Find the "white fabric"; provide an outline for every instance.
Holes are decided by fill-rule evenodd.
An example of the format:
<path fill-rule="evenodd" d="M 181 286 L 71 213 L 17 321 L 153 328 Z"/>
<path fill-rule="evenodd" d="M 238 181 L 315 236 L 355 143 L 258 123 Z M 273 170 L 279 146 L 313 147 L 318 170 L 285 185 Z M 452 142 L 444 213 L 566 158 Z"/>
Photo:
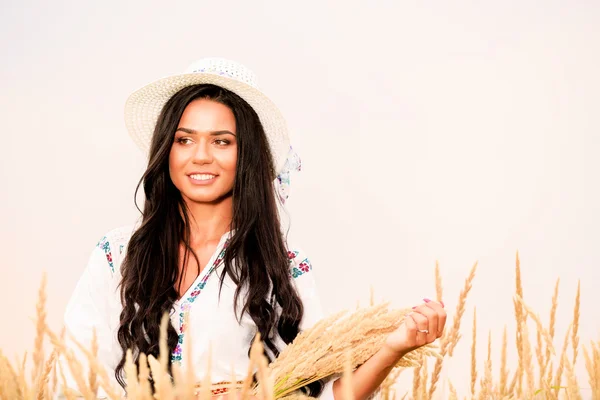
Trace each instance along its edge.
<path fill-rule="evenodd" d="M 114 371 L 121 357 L 122 351 L 116 337 L 122 307 L 118 287 L 121 275 L 120 267 L 133 227 L 114 229 L 106 235 L 95 248 L 68 304 L 65 314 L 65 325 L 68 333 L 89 348 L 93 329 L 97 332 L 99 349 L 98 358 L 104 365 L 116 388 L 120 388 L 114 378 Z M 189 325 L 186 329 L 183 343 L 184 353 L 191 333 L 194 367 L 199 382 L 207 369 L 207 359 L 210 347 L 212 352 L 211 378 L 213 382 L 230 381 L 233 367 L 238 380 L 243 380 L 247 372 L 249 347 L 257 329 L 249 315 L 244 315 L 240 324 L 235 317 L 233 306 L 234 284 L 226 275 L 220 299 L 218 295 L 220 274 L 223 268 L 221 263 L 211 275 L 202 291 L 191 305 L 189 316 Z M 298 255 L 290 262 L 290 269 L 297 271 L 293 279 L 304 306 L 304 317 L 300 329 L 307 329 L 323 317 L 322 311 L 312 271 L 303 272 L 300 268 L 300 263 L 307 260 L 306 256 L 296 248 L 289 248 Z M 171 317 L 171 322 L 179 333 L 181 303 L 190 295 L 190 290 L 175 304 Z M 220 252 L 227 239 L 228 233 L 222 237 L 211 260 L 192 286 L 196 286 Z M 320 398 L 333 399 L 332 382 L 327 382 Z M 64 360 L 60 360 L 67 377 L 68 387 L 77 388 Z M 278 346 L 282 348 L 286 345 L 279 339 Z M 306 263 L 301 267 L 307 271 Z M 181 364 L 185 368 L 186 359 Z M 99 397 L 106 395 L 101 391 Z"/>

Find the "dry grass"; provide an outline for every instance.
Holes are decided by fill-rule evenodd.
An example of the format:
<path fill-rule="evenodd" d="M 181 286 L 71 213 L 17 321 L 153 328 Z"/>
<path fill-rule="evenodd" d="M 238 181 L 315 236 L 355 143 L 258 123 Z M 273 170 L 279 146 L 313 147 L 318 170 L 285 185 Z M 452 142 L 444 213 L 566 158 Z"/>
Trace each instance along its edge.
<path fill-rule="evenodd" d="M 334 375 L 343 373 L 346 357 L 350 356 L 353 370 L 361 365 L 381 348 L 389 334 L 398 328 L 407 314 L 413 310 L 408 309 L 390 310 L 387 303 L 359 309 L 351 314 L 344 312 L 336 314 L 318 323 L 310 329 L 303 332 L 288 346 L 283 350 L 277 359 L 268 367 L 276 388 L 275 392 L 277 397 L 288 394 L 312 382 Z M 408 367 L 420 364 L 421 355 L 434 357 L 438 356 L 430 344 L 408 354 L 399 361 L 396 367 Z"/>
<path fill-rule="evenodd" d="M 515 292 L 513 303 L 516 329 L 515 334 L 515 351 L 517 358 L 514 375 L 510 376 L 507 358 L 508 348 L 508 331 L 505 325 L 502 340 L 500 366 L 497 379 L 493 375 L 491 331 L 488 335 L 487 359 L 483 363 L 483 371 L 478 370 L 479 363 L 476 358 L 477 338 L 477 316 L 473 308 L 473 327 L 471 343 L 471 370 L 468 395 L 463 398 L 482 399 L 583 399 L 581 385 L 574 372 L 574 367 L 580 347 L 578 333 L 572 328 L 580 323 L 580 286 L 578 285 L 572 321 L 565 336 L 561 353 L 557 354 L 554 343 L 556 328 L 556 318 L 560 280 L 556 281 L 553 294 L 549 320 L 547 326 L 523 299 L 524 287 L 521 277 L 521 263 L 517 252 L 515 271 Z M 463 312 L 456 312 L 454 321 L 445 336 L 446 341 L 442 340 L 440 352 L 444 360 L 428 360 L 435 363 L 432 376 L 426 376 L 421 372 L 426 369 L 427 359 L 421 367 L 414 368 L 413 387 L 410 398 L 419 400 L 423 398 L 415 388 L 424 386 L 429 379 L 433 383 L 439 381 L 440 372 L 446 360 L 452 356 L 448 350 L 448 337 L 460 337 L 455 329 L 460 323 Z M 600 400 L 600 342 L 591 342 L 590 349 L 583 348 L 592 400 Z M 444 398 L 456 399 L 461 398 L 451 382 Z M 467 292 L 464 288 L 459 299 L 459 306 L 464 310 Z M 436 264 L 436 293 L 441 293 L 439 272 Z M 533 357 L 534 347 L 532 340 L 535 336 L 535 364 Z M 431 400 L 434 390 L 427 395 Z"/>
<path fill-rule="evenodd" d="M 471 349 L 471 396 L 474 397 L 476 392 L 477 372 L 477 367 L 476 346 L 477 318 L 476 309 L 474 309 L 473 316 L 472 342 Z"/>
<path fill-rule="evenodd" d="M 578 333 L 580 314 L 580 282 L 578 282 L 577 292 L 576 297 L 574 311 L 573 324 L 572 337 L 573 359 L 573 364 L 575 364 L 577 359 L 579 346 L 579 338 Z"/>
<path fill-rule="evenodd" d="M 501 352 L 501 362 L 500 373 L 499 392 L 501 395 L 505 395 L 507 391 L 506 387 L 508 379 L 507 358 L 507 328 L 505 324 L 503 334 L 503 338 Z"/>
<path fill-rule="evenodd" d="M 477 359 L 477 315 L 474 308 L 471 350 L 471 374 L 469 397 L 475 399 L 520 399 L 525 398 L 582 399 L 581 386 L 574 371 L 582 347 L 592 399 L 600 400 L 600 342 L 590 342 L 589 347 L 580 346 L 580 284 L 577 289 L 572 322 L 565 335 L 560 354 L 555 349 L 556 316 L 560 281 L 555 284 L 548 326 L 524 301 L 518 253 L 515 272 L 516 285 L 513 303 L 516 324 L 515 343 L 518 362 L 511 377 L 507 359 L 508 347 L 508 331 L 505 325 L 502 337 L 501 357 L 498 378 L 494 377 L 492 350 L 492 333 L 488 332 L 487 357 L 481 364 Z M 398 327 L 409 310 L 393 310 L 386 304 L 376 304 L 371 290 L 371 306 L 354 311 L 335 314 L 319 322 L 312 328 L 302 333 L 283 351 L 275 362 L 268 364 L 259 335 L 251 347 L 247 377 L 240 387 L 235 387 L 241 400 L 254 396 L 261 400 L 312 400 L 297 389 L 313 381 L 340 374 L 343 400 L 355 400 L 351 382 L 351 373 L 379 349 L 389 333 Z M 112 399 L 123 399 L 121 388 L 111 387 L 111 381 L 97 358 L 98 346 L 95 333 L 89 348 L 69 337 L 85 359 L 77 359 L 66 338 L 53 332 L 46 324 L 46 278 L 42 277 L 36 308 L 35 338 L 30 367 L 27 375 L 27 355 L 12 363 L 0 352 L 0 399 L 52 399 L 59 381 L 66 387 L 64 372 L 68 369 L 77 386 L 63 391 L 66 399 L 95 399 L 100 388 Z M 404 357 L 381 385 L 378 395 L 385 400 L 406 399 L 432 399 L 436 395 L 444 364 L 453 354 L 461 337 L 460 328 L 477 267 L 476 263 L 471 270 L 458 297 L 456 309 L 436 351 L 435 346 L 426 346 Z M 125 371 L 129 399 L 148 400 L 208 400 L 212 397 L 210 372 L 196 383 L 191 361 L 191 341 L 185 341 L 186 373 L 177 365 L 172 367 L 172 377 L 168 371 L 169 356 L 165 338 L 168 316 L 161 323 L 160 355 L 158 359 L 141 354 L 137 366 L 133 361 L 132 353 L 128 350 Z M 409 391 L 397 387 L 400 373 L 408 369 L 413 370 L 413 387 Z M 443 288 L 439 266 L 436 262 L 435 275 L 436 299 L 442 302 Z M 458 399 L 459 395 L 450 381 L 444 398 Z M 45 341 L 50 343 L 53 352 L 46 358 Z M 530 336 L 535 338 L 535 366 Z M 530 335 L 530 323 L 535 330 L 535 335 Z"/>
<path fill-rule="evenodd" d="M 451 357 L 456 346 L 460 339 L 460 324 L 466 308 L 466 301 L 474 280 L 477 267 L 476 262 L 471 269 L 469 275 L 465 281 L 463 288 L 460 293 L 456 308 L 450 328 L 446 328 L 443 336 L 440 341 L 440 352 L 441 358 L 436 359 L 428 394 L 428 398 L 432 399 L 435 392 L 442 368 L 443 362 L 443 358 L 447 356 Z M 436 292 L 438 296 L 438 300 L 441 301 L 442 289 L 442 281 L 440 273 L 436 271 Z"/>

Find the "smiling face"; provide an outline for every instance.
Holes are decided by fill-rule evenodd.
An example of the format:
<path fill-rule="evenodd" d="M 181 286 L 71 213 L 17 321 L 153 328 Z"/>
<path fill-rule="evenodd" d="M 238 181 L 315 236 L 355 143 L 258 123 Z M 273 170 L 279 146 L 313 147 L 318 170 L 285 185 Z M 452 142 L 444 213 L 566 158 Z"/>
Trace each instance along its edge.
<path fill-rule="evenodd" d="M 181 193 L 186 202 L 203 203 L 217 203 L 231 195 L 235 179 L 237 160 L 237 140 L 236 121 L 233 113 L 230 108 L 220 103 L 206 99 L 199 99 L 191 102 L 185 109 L 179 122 L 169 156 L 169 171 L 172 182 Z"/>

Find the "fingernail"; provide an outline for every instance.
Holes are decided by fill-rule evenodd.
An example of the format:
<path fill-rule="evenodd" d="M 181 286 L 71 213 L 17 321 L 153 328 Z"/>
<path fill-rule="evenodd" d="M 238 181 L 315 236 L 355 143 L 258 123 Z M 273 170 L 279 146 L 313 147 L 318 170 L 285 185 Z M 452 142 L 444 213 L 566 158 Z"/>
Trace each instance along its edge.
<path fill-rule="evenodd" d="M 440 301 L 440 304 L 443 306 L 441 307 L 445 307 L 444 302 L 442 301 Z"/>
<path fill-rule="evenodd" d="M 432 302 L 431 301 L 431 300 L 427 298 L 425 298 L 422 300 L 426 303 Z"/>
<path fill-rule="evenodd" d="M 416 309 L 417 307 L 418 306 L 413 306 L 412 309 Z"/>

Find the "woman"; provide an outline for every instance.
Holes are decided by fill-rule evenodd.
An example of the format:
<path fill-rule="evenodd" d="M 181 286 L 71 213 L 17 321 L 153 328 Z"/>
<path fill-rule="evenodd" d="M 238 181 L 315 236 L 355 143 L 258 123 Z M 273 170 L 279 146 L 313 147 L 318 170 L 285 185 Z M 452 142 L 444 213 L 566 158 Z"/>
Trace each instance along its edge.
<path fill-rule="evenodd" d="M 149 151 L 148 167 L 141 180 L 145 196 L 141 222 L 135 228 L 119 228 L 108 233 L 96 247 L 70 301 L 65 315 L 66 327 L 74 337 L 88 344 L 95 329 L 98 337 L 99 359 L 125 388 L 123 369 L 126 349 L 133 348 L 136 361 L 138 352 L 157 356 L 160 320 L 165 311 L 169 313 L 168 342 L 172 363 L 182 363 L 184 342 L 193 334 L 193 363 L 199 382 L 206 371 L 209 351 L 212 355 L 211 376 L 214 382 L 229 381 L 233 370 L 238 380 L 242 380 L 247 372 L 249 346 L 258 331 L 271 359 L 302 331 L 323 317 L 316 291 L 309 259 L 298 248 L 286 244 L 280 224 L 276 199 L 285 200 L 289 173 L 294 164 L 285 121 L 276 107 L 256 86 L 254 75 L 242 65 L 226 60 L 208 58 L 194 63 L 184 74 L 162 79 L 135 92 L 126 103 L 126 121 L 129 132 L 140 147 Z M 366 398 L 373 393 L 399 359 L 409 351 L 431 342 L 441 335 L 446 317 L 442 305 L 426 300 L 387 341 L 380 351 L 354 372 L 353 383 L 357 399 Z M 313 396 L 341 399 L 338 381 L 312 384 L 307 390 Z M 72 377 L 68 377 L 70 386 L 76 387 Z"/>

